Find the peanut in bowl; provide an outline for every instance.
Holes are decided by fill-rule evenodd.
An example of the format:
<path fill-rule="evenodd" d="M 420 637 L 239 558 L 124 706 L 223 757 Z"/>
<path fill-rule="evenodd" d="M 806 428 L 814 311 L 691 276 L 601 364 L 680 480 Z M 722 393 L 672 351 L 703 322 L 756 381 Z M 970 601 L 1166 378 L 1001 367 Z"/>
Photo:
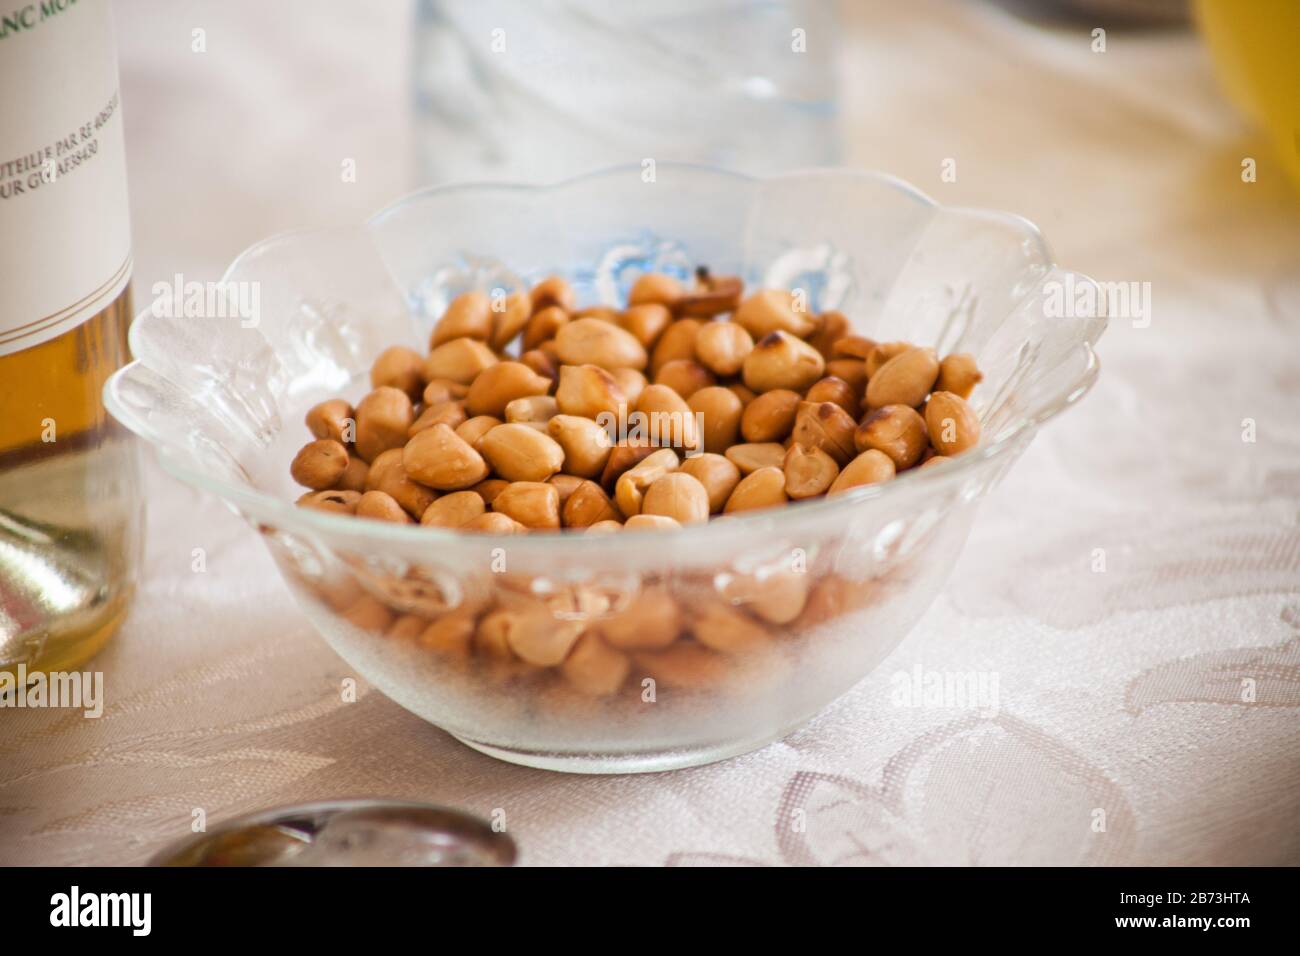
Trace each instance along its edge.
<path fill-rule="evenodd" d="M 172 474 L 222 497 L 261 531 L 296 598 L 333 649 L 389 697 L 472 746 L 512 762 L 578 772 L 652 771 L 703 763 L 754 749 L 798 726 L 863 677 L 899 643 L 937 594 L 964 542 L 978 501 L 1045 422 L 1084 394 L 1098 371 L 1092 350 L 1105 318 L 1054 313 L 1054 286 L 1091 281 L 1056 268 L 1034 228 L 1011 215 L 943 209 L 896 179 L 833 169 L 755 180 L 708 168 L 662 164 L 649 184 L 635 165 L 547 187 L 471 186 L 430 189 L 400 201 L 360 228 L 297 233 L 260 242 L 231 265 L 227 282 L 258 282 L 262 307 L 256 322 L 142 316 L 131 329 L 135 362 L 110 381 L 105 397 L 113 414 L 152 443 Z M 545 379 L 544 362 L 597 356 L 625 393 L 638 387 L 623 365 L 661 387 L 648 407 L 668 410 L 703 393 L 701 443 L 736 450 L 731 464 L 759 479 L 730 513 L 716 495 L 708 466 L 682 448 L 653 451 L 664 470 L 623 484 L 582 457 L 587 390 L 547 380 L 460 409 L 445 379 L 476 378 L 487 368 L 514 363 Z M 835 339 L 911 342 L 938 357 L 966 353 L 983 377 L 968 399 L 980 442 L 938 467 L 921 466 L 912 417 L 877 413 L 868 375 L 846 387 L 799 368 L 808 342 L 823 364 L 872 360 L 818 334 L 836 312 L 847 325 Z M 793 362 L 760 362 L 747 384 L 732 281 L 745 295 L 798 294 L 807 324 L 772 345 Z M 360 409 L 377 382 L 416 397 L 398 420 L 430 437 L 360 432 L 327 453 L 291 463 L 339 411 Z M 851 427 L 881 459 L 894 452 L 911 466 L 882 482 L 854 463 L 865 449 L 840 447 L 834 468 L 856 476 L 825 497 L 838 430 L 805 412 L 799 436 L 793 434 L 801 405 L 848 407 L 858 401 Z M 696 319 L 677 304 L 666 329 L 659 327 L 643 299 L 675 280 L 705 316 Z M 355 455 L 369 470 L 396 450 L 424 482 L 390 468 L 372 481 L 341 476 Z M 443 469 L 450 435 L 479 454 L 491 471 Z M 485 330 L 462 305 L 471 291 L 520 309 L 500 309 Z M 340 509 L 293 505 L 304 494 L 342 497 Z M 471 427 L 500 398 L 533 400 Z M 624 337 L 591 324 L 604 322 L 647 344 L 645 363 Z M 777 486 L 808 489 L 806 500 L 778 505 Z M 922 417 L 928 396 L 903 395 L 906 410 Z M 501 485 L 520 486 L 496 507 Z M 552 425 L 564 405 L 573 421 Z M 514 368 L 491 378 L 527 378 Z"/>

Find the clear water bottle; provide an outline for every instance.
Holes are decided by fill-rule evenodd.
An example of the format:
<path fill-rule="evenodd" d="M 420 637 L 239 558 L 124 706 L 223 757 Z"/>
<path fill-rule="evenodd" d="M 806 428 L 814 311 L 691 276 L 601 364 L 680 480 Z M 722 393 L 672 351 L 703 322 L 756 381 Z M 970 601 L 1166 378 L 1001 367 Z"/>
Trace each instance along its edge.
<path fill-rule="evenodd" d="M 756 174 L 837 163 L 836 18 L 832 0 L 529 0 L 418 0 L 413 62 L 418 149 L 422 173 L 428 183 L 471 180 L 552 181 L 602 167 L 647 159 L 705 162 Z"/>

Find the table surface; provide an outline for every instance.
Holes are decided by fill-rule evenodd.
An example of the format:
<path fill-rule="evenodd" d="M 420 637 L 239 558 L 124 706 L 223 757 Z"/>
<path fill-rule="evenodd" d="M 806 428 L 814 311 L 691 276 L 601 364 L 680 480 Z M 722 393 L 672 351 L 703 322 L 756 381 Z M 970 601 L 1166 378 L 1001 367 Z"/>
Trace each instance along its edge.
<path fill-rule="evenodd" d="M 351 674 L 298 613 L 256 535 L 219 503 L 146 468 L 149 530 L 139 598 L 121 634 L 93 665 L 105 672 L 109 704 L 99 720 L 35 709 L 0 713 L 0 862 L 134 864 L 188 831 L 196 808 L 211 822 L 271 805 L 367 794 L 442 802 L 487 816 L 501 809 L 527 864 L 1031 863 L 1300 864 L 1300 362 L 1300 206 L 1261 136 L 1246 127 L 1217 90 L 1206 55 L 1189 33 L 1109 31 L 1106 53 L 1093 53 L 1089 25 L 1041 27 L 983 3 L 849 3 L 843 39 L 847 160 L 902 175 L 944 202 L 1014 210 L 1041 224 L 1061 262 L 1106 280 L 1150 282 L 1151 322 L 1115 319 L 1099 347 L 1104 371 L 1092 395 L 1045 430 L 984 506 L 951 581 L 909 638 L 869 677 L 802 729 L 756 753 L 707 767 L 650 776 L 580 777 L 512 767 L 469 750 L 367 687 L 344 704 L 339 683 Z M 213 279 L 241 248 L 260 237 L 299 225 L 357 221 L 414 184 L 405 56 L 406 5 L 376 4 L 359 18 L 347 3 L 173 3 L 117 2 L 139 291 L 174 275 Z M 895 706 L 890 693 L 896 675 L 971 672 L 998 675 L 996 711 Z M 1257 158 L 1258 182 L 1241 181 L 1242 158 Z M 355 158 L 357 182 L 340 182 L 340 161 Z M 192 29 L 206 30 L 207 53 L 191 52 Z M 206 549 L 206 572 L 191 571 L 192 548 Z M 956 183 L 939 177 L 946 158 L 957 160 Z"/>

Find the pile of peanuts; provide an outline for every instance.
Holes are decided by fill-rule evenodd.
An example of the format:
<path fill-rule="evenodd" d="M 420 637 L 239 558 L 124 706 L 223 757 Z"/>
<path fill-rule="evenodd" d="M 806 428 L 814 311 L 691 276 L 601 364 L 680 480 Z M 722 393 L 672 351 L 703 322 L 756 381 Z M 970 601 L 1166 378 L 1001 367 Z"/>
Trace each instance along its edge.
<path fill-rule="evenodd" d="M 692 287 L 662 273 L 642 275 L 631 288 L 627 308 L 577 307 L 572 287 L 558 276 L 504 297 L 469 291 L 455 298 L 435 326 L 427 355 L 399 345 L 382 352 L 370 371 L 371 391 L 354 406 L 337 398 L 310 408 L 305 421 L 314 437 L 294 458 L 290 473 L 309 490 L 298 504 L 341 514 L 472 532 L 603 532 L 669 529 L 887 481 L 906 469 L 934 466 L 978 444 L 981 426 L 966 401 L 981 376 L 971 356 L 855 336 L 840 312 L 809 313 L 801 293 L 765 288 L 746 297 L 740 280 L 699 271 Z M 349 577 L 314 585 L 321 599 L 352 625 L 461 668 L 496 687 L 525 680 L 549 701 L 611 702 L 633 674 L 652 676 L 662 687 L 716 691 L 740 674 L 752 690 L 783 636 L 804 634 L 878 600 L 880 583 L 846 578 L 833 568 L 781 568 L 769 573 L 645 574 L 624 603 L 584 584 L 538 594 L 527 575 L 490 574 L 490 584 L 448 608 L 415 568 L 396 578 L 373 573 L 358 558 Z M 638 416 L 670 427 L 630 433 L 609 424 Z"/>
<path fill-rule="evenodd" d="M 642 274 L 631 287 L 627 307 L 577 307 L 572 287 L 561 277 L 549 277 L 530 290 L 493 298 L 477 290 L 457 295 L 437 322 L 427 354 L 398 345 L 381 352 L 370 371 L 372 390 L 353 407 L 340 398 L 311 407 L 305 421 L 314 438 L 297 453 L 290 468 L 293 479 L 310 490 L 297 500 L 301 506 L 392 522 L 489 533 L 674 529 L 718 516 L 812 499 L 890 480 L 902 470 L 934 466 L 977 445 L 981 426 L 966 400 L 981 377 L 973 357 L 855 335 L 841 312 L 810 313 L 801 292 L 765 288 L 745 297 L 741 280 L 698 270 L 693 287 L 665 274 Z M 671 426 L 626 436 L 608 424 L 637 417 Z"/>

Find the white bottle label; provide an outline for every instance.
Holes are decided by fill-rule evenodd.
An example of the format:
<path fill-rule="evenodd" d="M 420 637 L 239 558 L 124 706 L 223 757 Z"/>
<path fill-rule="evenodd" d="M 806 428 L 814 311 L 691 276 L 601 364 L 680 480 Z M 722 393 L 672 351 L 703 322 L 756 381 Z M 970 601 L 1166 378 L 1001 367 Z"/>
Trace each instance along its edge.
<path fill-rule="evenodd" d="M 132 270 L 123 129 L 109 0 L 0 0 L 0 208 L 0 355 L 26 349 L 62 334 L 107 306 L 125 288 Z"/>

